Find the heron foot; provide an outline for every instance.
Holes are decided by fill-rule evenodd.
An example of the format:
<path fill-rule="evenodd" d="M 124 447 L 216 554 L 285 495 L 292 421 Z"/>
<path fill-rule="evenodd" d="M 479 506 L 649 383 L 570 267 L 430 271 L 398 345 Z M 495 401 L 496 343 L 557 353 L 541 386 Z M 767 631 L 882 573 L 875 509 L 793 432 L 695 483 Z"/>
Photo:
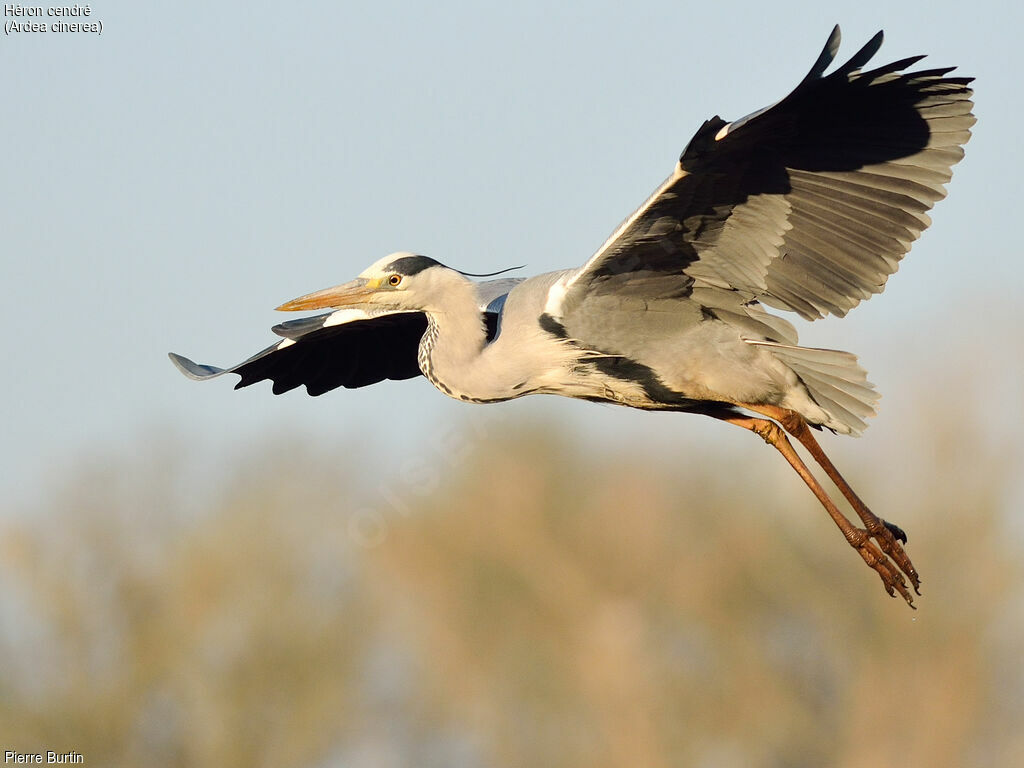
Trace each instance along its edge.
<path fill-rule="evenodd" d="M 920 580 L 912 564 L 893 533 L 884 525 L 883 529 L 888 537 L 876 535 L 865 529 L 853 528 L 853 535 L 847 537 L 850 544 L 855 548 L 862 558 L 879 576 L 887 593 L 892 597 L 898 592 L 911 608 L 916 609 L 904 575 L 909 579 L 915 593 L 919 595 Z"/>
<path fill-rule="evenodd" d="M 861 512 L 861 516 L 864 521 L 867 532 L 877 543 L 882 552 L 891 560 L 908 579 L 916 594 L 920 596 L 920 578 L 915 568 L 903 546 L 907 541 L 906 533 L 900 528 L 876 516 L 865 507 Z"/>

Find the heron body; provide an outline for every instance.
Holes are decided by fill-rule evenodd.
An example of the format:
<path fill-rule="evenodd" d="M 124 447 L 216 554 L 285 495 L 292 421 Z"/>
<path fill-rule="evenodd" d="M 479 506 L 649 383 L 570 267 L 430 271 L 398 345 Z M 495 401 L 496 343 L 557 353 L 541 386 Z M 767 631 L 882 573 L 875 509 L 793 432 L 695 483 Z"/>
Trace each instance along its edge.
<path fill-rule="evenodd" d="M 854 435 L 864 430 L 878 396 L 852 353 L 799 346 L 795 326 L 769 309 L 788 311 L 811 321 L 830 313 L 840 316 L 881 290 L 913 242 L 930 223 L 926 212 L 941 198 L 973 125 L 970 78 L 949 77 L 950 68 L 904 71 L 923 57 L 914 57 L 862 72 L 881 44 L 880 32 L 845 64 L 826 76 L 839 44 L 838 26 L 805 79 L 783 100 L 737 121 L 707 120 L 687 145 L 669 176 L 582 267 L 532 277 L 478 281 L 429 257 L 402 252 L 380 259 L 351 282 L 303 296 L 278 307 L 283 310 L 332 310 L 273 328 L 284 339 L 229 370 L 202 365 L 172 354 L 172 360 L 191 378 L 208 379 L 230 371 L 240 375 L 239 387 L 270 378 L 275 394 L 304 385 L 310 394 L 423 375 L 442 393 L 467 402 L 492 403 L 532 394 L 553 394 L 644 409 L 698 412 L 751 430 L 778 449 L 808 485 L 864 561 L 878 573 L 890 595 L 898 592 L 912 605 L 907 579 L 916 592 L 920 580 L 903 547 L 905 533 L 874 515 L 844 481 L 807 427 Z M 785 434 L 799 439 L 845 496 L 865 527 L 857 529 L 847 520 L 792 448 Z"/>
<path fill-rule="evenodd" d="M 417 287 L 406 289 L 406 294 L 432 296 L 432 301 L 415 306 L 427 315 L 427 328 L 419 343 L 418 363 L 425 376 L 444 394 L 469 402 L 495 402 L 533 394 L 553 394 L 653 410 L 724 410 L 729 403 L 756 402 L 793 408 L 815 425 L 824 424 L 838 431 L 851 432 L 851 427 L 824 411 L 810 396 L 805 384 L 771 348 L 778 347 L 765 333 L 744 336 L 742 326 L 718 318 L 684 292 L 682 296 L 651 299 L 636 297 L 613 301 L 570 334 L 558 300 L 573 277 L 574 271 L 549 272 L 518 283 L 507 293 L 502 310 L 503 330 L 489 340 L 474 281 L 427 257 L 398 252 L 377 262 L 360 277 L 367 282 L 394 273 Z M 850 366 L 849 379 L 864 378 L 851 355 L 830 350 L 803 350 Z M 389 308 L 397 312 L 407 308 L 406 295 L 396 293 Z M 756 329 L 758 310 L 753 308 L 747 333 Z M 864 385 L 865 400 L 874 400 L 873 390 Z"/>

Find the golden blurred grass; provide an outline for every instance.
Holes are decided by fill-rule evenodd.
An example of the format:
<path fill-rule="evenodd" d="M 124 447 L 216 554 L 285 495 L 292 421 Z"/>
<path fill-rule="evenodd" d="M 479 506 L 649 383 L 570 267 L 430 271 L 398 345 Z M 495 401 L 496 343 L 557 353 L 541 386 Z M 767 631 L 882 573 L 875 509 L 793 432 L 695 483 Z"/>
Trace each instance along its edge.
<path fill-rule="evenodd" d="M 889 597 L 779 458 L 759 443 L 741 455 L 714 449 L 670 466 L 665 458 L 589 451 L 529 427 L 481 428 L 468 423 L 444 436 L 454 460 L 412 463 L 367 479 L 346 471 L 344 451 L 303 450 L 299 441 L 240 460 L 211 502 L 193 510 L 176 460 L 119 460 L 77 476 L 53 491 L 47 512 L 6 522 L 0 533 L 0 651 L 0 739 L 4 749 L 80 751 L 90 766 L 698 766 L 995 766 L 1024 764 L 1024 676 L 1019 653 L 1024 634 L 1024 570 L 1002 494 L 1014 462 L 961 429 L 917 436 L 929 462 L 899 468 L 910 484 L 897 514 L 865 482 L 856 483 L 869 502 L 907 528 L 925 591 L 916 613 Z"/>

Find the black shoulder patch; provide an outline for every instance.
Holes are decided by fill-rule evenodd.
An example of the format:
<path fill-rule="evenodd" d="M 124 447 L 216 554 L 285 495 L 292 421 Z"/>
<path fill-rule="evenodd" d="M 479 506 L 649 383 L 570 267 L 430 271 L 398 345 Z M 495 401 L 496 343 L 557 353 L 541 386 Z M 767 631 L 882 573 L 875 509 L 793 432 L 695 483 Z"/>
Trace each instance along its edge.
<path fill-rule="evenodd" d="M 441 266 L 440 262 L 428 257 L 420 255 L 401 257 L 388 265 L 387 270 L 405 276 L 413 276 L 426 269 L 433 266 Z"/>
<path fill-rule="evenodd" d="M 547 313 L 542 313 L 539 318 L 539 324 L 544 331 L 558 338 L 564 339 L 568 338 L 568 334 L 563 324 L 559 322 L 551 315 Z"/>
<path fill-rule="evenodd" d="M 633 359 L 623 356 L 610 355 L 587 362 L 606 375 L 625 381 L 631 381 L 640 384 L 651 399 L 659 403 L 676 405 L 686 402 L 686 398 L 666 386 L 652 369 Z"/>
<path fill-rule="evenodd" d="M 486 340 L 489 344 L 497 337 L 499 329 L 499 313 L 491 312 L 484 312 L 483 314 L 486 331 Z"/>

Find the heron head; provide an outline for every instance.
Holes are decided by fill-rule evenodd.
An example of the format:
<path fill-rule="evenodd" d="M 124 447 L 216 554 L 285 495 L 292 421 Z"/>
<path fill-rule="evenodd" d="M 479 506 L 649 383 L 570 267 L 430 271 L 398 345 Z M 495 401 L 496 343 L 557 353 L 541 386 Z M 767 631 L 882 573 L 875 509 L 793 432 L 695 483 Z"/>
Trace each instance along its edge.
<path fill-rule="evenodd" d="M 443 295 L 442 283 L 455 279 L 461 282 L 469 282 L 457 272 L 428 257 L 400 251 L 380 259 L 364 271 L 353 281 L 296 298 L 278 307 L 282 311 L 297 311 L 326 308 L 335 309 L 348 307 L 377 308 L 393 311 L 422 311 L 431 309 L 432 300 Z"/>

